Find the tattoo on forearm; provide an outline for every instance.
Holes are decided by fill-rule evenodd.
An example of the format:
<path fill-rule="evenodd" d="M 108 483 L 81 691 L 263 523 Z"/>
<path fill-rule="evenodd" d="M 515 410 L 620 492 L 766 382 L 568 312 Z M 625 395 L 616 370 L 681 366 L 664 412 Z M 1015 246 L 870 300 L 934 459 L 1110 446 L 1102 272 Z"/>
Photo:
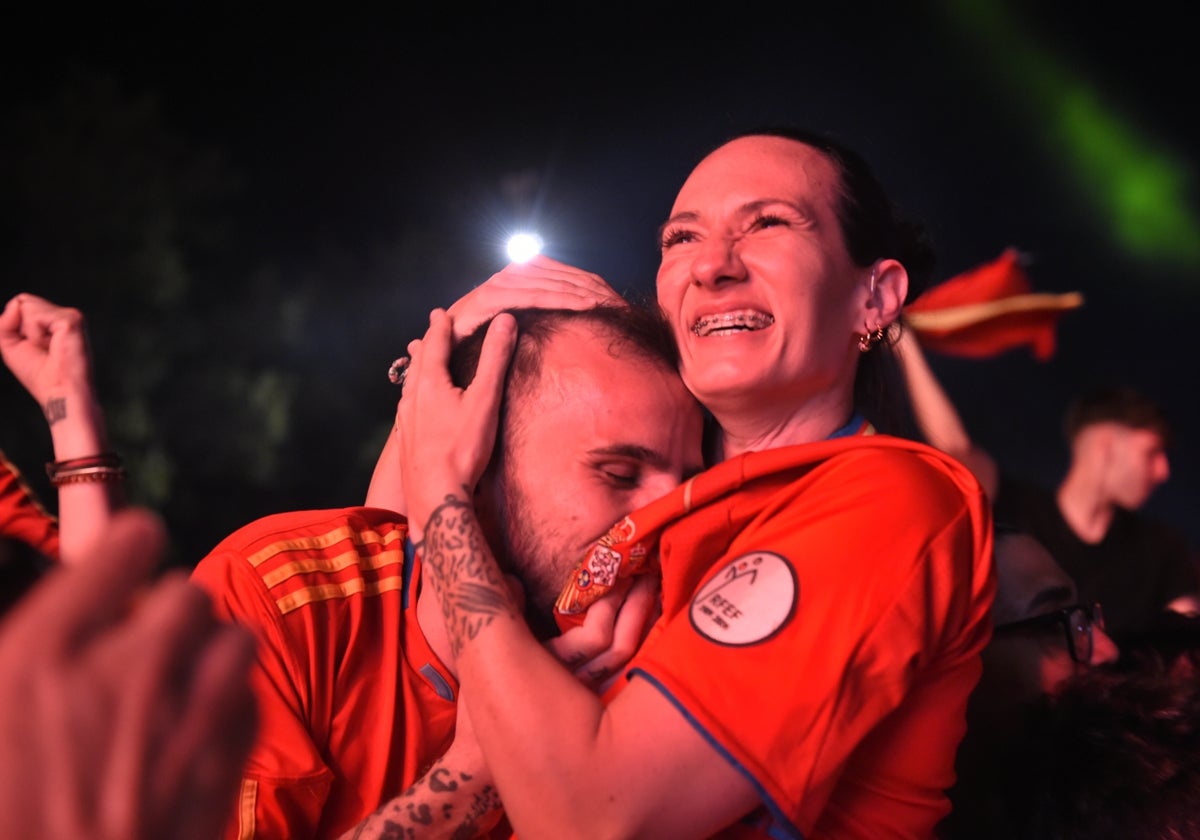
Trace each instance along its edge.
<path fill-rule="evenodd" d="M 448 837 L 452 840 L 469 840 L 479 835 L 483 819 L 499 811 L 501 803 L 493 784 L 485 783 L 468 796 L 464 791 L 457 799 L 453 796 L 465 787 L 469 790 L 476 778 L 465 772 L 451 770 L 440 758 L 426 775 L 400 796 L 386 803 L 358 826 L 353 835 L 354 839 L 377 838 L 384 840 L 419 840 L 430 837 Z M 440 821 L 434 814 L 440 812 Z"/>
<path fill-rule="evenodd" d="M 49 425 L 52 425 L 60 420 L 65 419 L 67 414 L 66 407 L 66 400 L 63 398 L 55 398 L 47 401 L 44 412 Z"/>
<path fill-rule="evenodd" d="M 435 793 L 450 792 L 455 792 L 458 788 L 458 783 L 453 780 L 451 772 L 448 768 L 442 767 L 435 767 L 428 775 L 430 789 Z"/>
<path fill-rule="evenodd" d="M 448 494 L 443 504 L 433 511 L 425 528 L 423 560 L 439 578 L 443 610 L 453 652 L 459 653 L 466 642 L 474 638 L 500 614 L 518 615 L 518 611 L 498 566 L 482 536 L 472 505 Z"/>

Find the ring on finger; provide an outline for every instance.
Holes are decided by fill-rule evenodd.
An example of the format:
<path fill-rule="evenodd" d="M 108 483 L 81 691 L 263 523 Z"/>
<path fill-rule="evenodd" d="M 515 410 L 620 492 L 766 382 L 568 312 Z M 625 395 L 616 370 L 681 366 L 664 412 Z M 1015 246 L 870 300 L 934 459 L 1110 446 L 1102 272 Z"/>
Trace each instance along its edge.
<path fill-rule="evenodd" d="M 410 357 L 406 355 L 394 360 L 390 366 L 388 372 L 388 377 L 390 382 L 398 386 L 403 387 L 411 361 Z"/>

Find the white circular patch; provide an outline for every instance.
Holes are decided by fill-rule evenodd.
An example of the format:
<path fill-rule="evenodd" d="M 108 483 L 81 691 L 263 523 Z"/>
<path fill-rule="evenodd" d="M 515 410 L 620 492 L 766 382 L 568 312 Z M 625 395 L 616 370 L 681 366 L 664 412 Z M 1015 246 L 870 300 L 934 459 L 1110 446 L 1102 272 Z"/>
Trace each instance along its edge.
<path fill-rule="evenodd" d="M 733 646 L 749 645 L 769 639 L 785 624 L 794 612 L 798 599 L 798 583 L 790 564 L 777 554 L 761 551 L 744 555 L 732 561 L 705 584 L 692 599 L 689 613 L 692 624 L 700 634 L 717 643 Z"/>

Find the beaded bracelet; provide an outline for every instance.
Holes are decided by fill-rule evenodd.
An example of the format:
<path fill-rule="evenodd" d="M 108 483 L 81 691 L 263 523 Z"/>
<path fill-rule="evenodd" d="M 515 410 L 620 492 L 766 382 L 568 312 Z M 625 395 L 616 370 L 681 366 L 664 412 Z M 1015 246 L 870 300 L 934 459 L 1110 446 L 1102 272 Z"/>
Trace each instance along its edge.
<path fill-rule="evenodd" d="M 121 481 L 127 476 L 119 455 L 110 452 L 97 455 L 46 463 L 46 472 L 51 484 L 56 487 L 66 484 L 89 482 L 110 482 Z"/>
<path fill-rule="evenodd" d="M 122 481 L 126 475 L 126 470 L 122 467 L 96 466 L 98 467 L 86 467 L 73 470 L 64 470 L 57 473 L 49 482 L 57 488 L 63 485 L 88 482 L 113 482 Z"/>

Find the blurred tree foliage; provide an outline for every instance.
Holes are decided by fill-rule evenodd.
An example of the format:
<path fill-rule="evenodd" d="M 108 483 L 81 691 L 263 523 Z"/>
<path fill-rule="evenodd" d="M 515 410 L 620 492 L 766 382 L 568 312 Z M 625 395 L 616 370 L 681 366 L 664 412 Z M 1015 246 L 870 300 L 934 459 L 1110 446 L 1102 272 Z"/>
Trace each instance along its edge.
<path fill-rule="evenodd" d="M 428 224 L 400 223 L 384 244 L 353 249 L 325 240 L 281 247 L 251 236 L 247 216 L 271 205 L 270 199 L 246 200 L 245 183 L 220 149 L 207 149 L 172 133 L 153 94 L 126 94 L 112 78 L 75 70 L 53 95 L 6 113 L 0 126 L 0 271 L 6 297 L 25 290 L 82 310 L 88 319 L 97 382 L 115 447 L 130 466 L 130 500 L 159 510 L 173 534 L 172 563 L 190 566 L 232 529 L 268 512 L 361 503 L 379 449 L 390 427 L 396 394 L 384 376 L 388 364 L 422 328 L 430 306 L 448 304 L 466 286 L 425 281 L 414 289 L 396 278 L 483 278 L 488 270 L 429 234 Z M 2 372 L 0 390 L 5 417 L 0 444 L 52 510 L 55 499 L 40 467 L 50 454 L 49 436 L 37 407 L 10 374 Z"/>

